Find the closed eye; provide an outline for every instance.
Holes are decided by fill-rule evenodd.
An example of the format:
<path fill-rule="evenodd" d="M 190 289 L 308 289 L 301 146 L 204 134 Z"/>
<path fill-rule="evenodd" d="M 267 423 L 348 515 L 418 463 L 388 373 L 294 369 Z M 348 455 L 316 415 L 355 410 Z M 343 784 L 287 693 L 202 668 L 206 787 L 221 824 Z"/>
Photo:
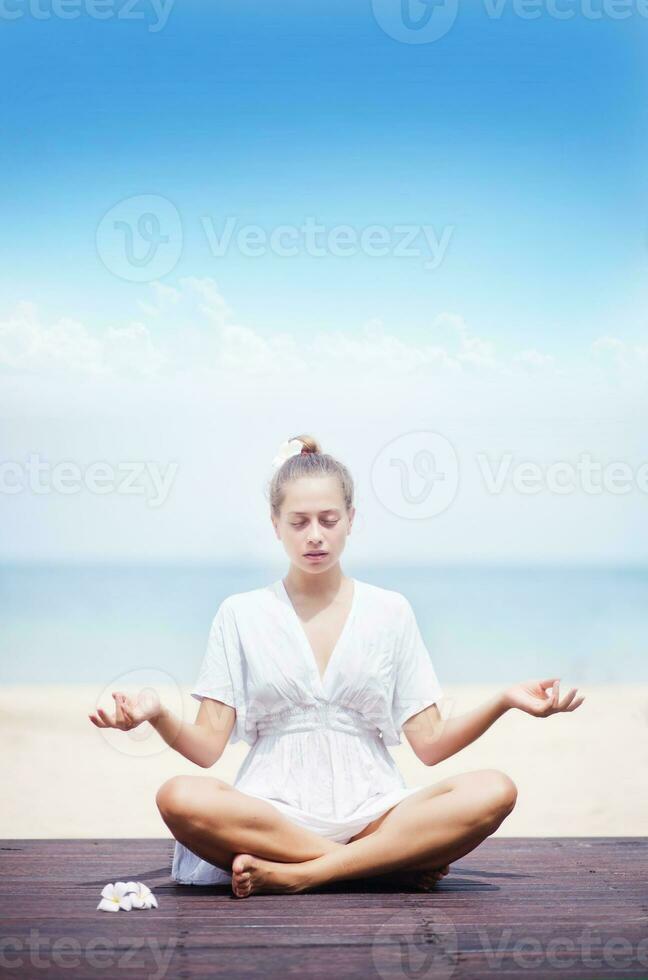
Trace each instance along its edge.
<path fill-rule="evenodd" d="M 322 521 L 321 523 L 328 527 L 334 526 L 339 521 L 336 520 L 332 521 Z M 298 528 L 305 526 L 305 522 L 301 522 L 297 523 L 291 523 L 291 526 Z"/>

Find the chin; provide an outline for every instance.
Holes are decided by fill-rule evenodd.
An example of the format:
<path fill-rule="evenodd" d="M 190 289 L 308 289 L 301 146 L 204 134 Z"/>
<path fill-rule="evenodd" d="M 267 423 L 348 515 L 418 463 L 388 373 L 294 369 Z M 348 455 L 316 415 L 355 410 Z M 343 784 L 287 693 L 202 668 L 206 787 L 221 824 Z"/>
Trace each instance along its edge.
<path fill-rule="evenodd" d="M 335 563 L 335 559 L 329 553 L 324 560 L 317 562 L 309 562 L 306 558 L 301 558 L 296 562 L 302 570 L 309 572 L 316 573 L 328 568 Z"/>

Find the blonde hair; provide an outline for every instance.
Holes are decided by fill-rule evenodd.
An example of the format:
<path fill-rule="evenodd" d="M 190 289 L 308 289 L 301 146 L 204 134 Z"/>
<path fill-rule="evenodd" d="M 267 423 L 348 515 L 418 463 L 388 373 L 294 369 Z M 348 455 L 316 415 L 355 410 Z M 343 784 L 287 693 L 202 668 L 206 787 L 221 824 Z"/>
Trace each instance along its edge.
<path fill-rule="evenodd" d="M 297 478 L 308 477 L 336 476 L 339 481 L 347 512 L 353 507 L 354 487 L 352 476 L 345 465 L 330 455 L 322 452 L 320 445 L 312 435 L 299 435 L 290 437 L 301 441 L 303 445 L 301 453 L 288 457 L 275 472 L 270 480 L 268 494 L 272 515 L 278 518 L 285 498 L 285 486 Z"/>

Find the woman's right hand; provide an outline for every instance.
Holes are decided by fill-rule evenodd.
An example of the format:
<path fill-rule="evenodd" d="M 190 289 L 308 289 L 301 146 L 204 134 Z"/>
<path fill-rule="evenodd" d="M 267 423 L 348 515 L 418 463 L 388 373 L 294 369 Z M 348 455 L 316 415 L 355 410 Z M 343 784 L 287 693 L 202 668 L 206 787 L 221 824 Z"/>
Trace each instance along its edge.
<path fill-rule="evenodd" d="M 146 688 L 137 695 L 136 700 L 120 692 L 111 692 L 115 702 L 115 714 L 113 715 L 101 708 L 97 708 L 96 713 L 88 716 L 95 725 L 100 728 L 115 728 L 126 731 L 132 730 L 144 721 L 153 721 L 160 713 L 162 709 L 157 693 L 151 688 Z"/>

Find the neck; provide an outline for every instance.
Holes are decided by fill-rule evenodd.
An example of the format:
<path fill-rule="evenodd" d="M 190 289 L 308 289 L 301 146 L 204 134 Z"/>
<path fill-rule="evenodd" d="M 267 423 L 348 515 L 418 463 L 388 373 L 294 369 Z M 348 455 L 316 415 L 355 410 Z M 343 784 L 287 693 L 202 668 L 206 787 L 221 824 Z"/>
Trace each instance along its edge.
<path fill-rule="evenodd" d="M 318 573 L 309 573 L 292 564 L 284 580 L 284 584 L 289 592 L 306 596 L 316 597 L 337 595 L 346 579 L 342 572 L 339 561 L 333 567 Z"/>

